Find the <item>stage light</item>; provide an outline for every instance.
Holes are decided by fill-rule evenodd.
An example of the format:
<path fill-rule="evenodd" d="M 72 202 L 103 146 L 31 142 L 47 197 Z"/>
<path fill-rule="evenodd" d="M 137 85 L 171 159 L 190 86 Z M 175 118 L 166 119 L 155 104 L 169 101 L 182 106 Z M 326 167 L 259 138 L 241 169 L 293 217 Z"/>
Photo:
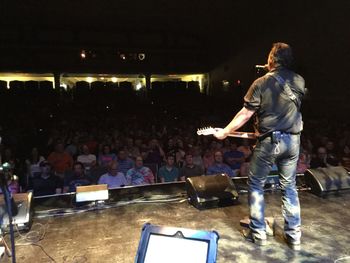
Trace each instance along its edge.
<path fill-rule="evenodd" d="M 86 58 L 86 55 L 85 50 L 82 50 L 80 54 L 81 58 L 84 59 Z"/>
<path fill-rule="evenodd" d="M 116 77 L 112 77 L 111 80 L 114 84 L 115 83 L 117 82 L 117 78 Z"/>
<path fill-rule="evenodd" d="M 120 53 L 120 57 L 122 60 L 126 60 L 126 55 L 122 53 L 121 55 Z"/>
<path fill-rule="evenodd" d="M 228 90 L 230 86 L 230 82 L 226 80 L 222 80 L 222 84 L 223 90 L 228 91 Z"/>
<path fill-rule="evenodd" d="M 142 87 L 142 85 L 139 81 L 136 85 L 136 90 L 140 90 Z"/>
<path fill-rule="evenodd" d="M 139 53 L 138 55 L 138 59 L 141 61 L 142 61 L 145 59 L 146 55 L 143 53 Z"/>
<path fill-rule="evenodd" d="M 218 233 L 215 231 L 207 232 L 209 231 L 196 230 L 181 228 L 157 226 L 146 223 L 142 229 L 141 238 L 136 256 L 135 263 L 179 263 L 177 262 L 186 263 L 212 263 L 216 262 L 217 249 L 217 245 L 219 237 Z"/>
<path fill-rule="evenodd" d="M 86 80 L 88 83 L 92 83 L 93 79 L 92 77 L 87 77 Z"/>

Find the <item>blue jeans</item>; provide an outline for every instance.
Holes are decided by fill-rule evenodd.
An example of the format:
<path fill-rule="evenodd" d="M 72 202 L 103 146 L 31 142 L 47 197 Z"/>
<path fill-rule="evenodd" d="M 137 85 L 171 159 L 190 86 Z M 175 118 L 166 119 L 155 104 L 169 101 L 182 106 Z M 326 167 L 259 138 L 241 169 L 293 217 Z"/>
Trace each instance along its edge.
<path fill-rule="evenodd" d="M 300 241 L 301 235 L 300 225 L 301 227 L 300 207 L 298 195 L 296 188 L 296 168 L 299 155 L 300 139 L 300 135 L 295 135 L 284 133 L 282 134 L 279 142 L 272 142 L 271 136 L 259 141 L 258 141 L 251 160 L 248 177 L 249 193 L 248 199 L 250 210 L 250 228 L 254 236 L 262 239 L 266 239 L 266 231 L 264 209 L 265 211 L 264 194 L 264 186 L 268 175 L 274 163 L 278 166 L 279 178 L 282 195 L 282 213 L 285 221 L 284 228 L 285 233 L 292 241 Z"/>

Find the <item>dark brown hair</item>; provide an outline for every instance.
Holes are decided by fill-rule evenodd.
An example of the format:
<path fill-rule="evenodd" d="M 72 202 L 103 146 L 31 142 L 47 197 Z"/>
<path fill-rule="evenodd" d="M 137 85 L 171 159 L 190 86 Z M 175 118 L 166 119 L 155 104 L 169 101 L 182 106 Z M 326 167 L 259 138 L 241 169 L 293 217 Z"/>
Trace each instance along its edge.
<path fill-rule="evenodd" d="M 276 42 L 278 43 L 274 43 L 272 48 L 270 52 L 270 55 L 273 60 L 274 63 L 289 69 L 293 66 L 293 56 L 291 47 L 288 44 L 280 42 Z"/>

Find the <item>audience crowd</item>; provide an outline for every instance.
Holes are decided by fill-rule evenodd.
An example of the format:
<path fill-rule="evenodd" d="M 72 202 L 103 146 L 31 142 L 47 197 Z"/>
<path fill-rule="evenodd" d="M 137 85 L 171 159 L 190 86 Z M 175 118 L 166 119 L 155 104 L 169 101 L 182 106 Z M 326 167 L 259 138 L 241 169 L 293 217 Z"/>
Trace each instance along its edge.
<path fill-rule="evenodd" d="M 159 96 L 150 92 L 146 95 L 131 94 L 80 94 L 72 92 L 62 91 L 56 93 L 52 92 L 42 96 L 15 96 L 11 94 L 3 94 L 0 99 L 3 116 L 0 129 L 1 139 L 1 164 L 10 163 L 10 170 L 5 172 L 10 190 L 14 192 L 33 190 L 35 196 L 75 191 L 77 186 L 96 184 L 107 184 L 109 188 L 178 181 L 184 181 L 188 177 L 221 173 L 226 173 L 231 177 L 246 176 L 255 140 L 230 138 L 220 142 L 212 136 L 197 136 L 196 129 L 205 126 L 222 126 L 228 122 L 230 117 L 242 105 L 231 105 L 230 101 L 201 94 L 163 94 Z M 341 165 L 350 170 L 350 133 L 349 124 L 344 122 L 340 125 L 329 119 L 317 118 L 304 114 L 304 129 L 298 164 L 297 173 L 304 173 L 306 169 Z M 240 130 L 252 131 L 252 127 L 246 126 Z"/>

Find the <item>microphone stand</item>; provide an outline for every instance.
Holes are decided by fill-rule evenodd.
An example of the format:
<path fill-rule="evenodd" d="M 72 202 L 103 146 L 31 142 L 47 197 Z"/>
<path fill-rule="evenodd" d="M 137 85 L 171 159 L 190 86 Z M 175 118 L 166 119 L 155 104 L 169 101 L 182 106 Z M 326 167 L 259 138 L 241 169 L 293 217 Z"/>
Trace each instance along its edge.
<path fill-rule="evenodd" d="M 12 223 L 13 219 L 12 216 L 14 216 L 18 213 L 16 204 L 14 203 L 13 198 L 8 188 L 4 173 L 0 172 L 0 185 L 4 198 L 9 220 L 10 235 L 11 243 L 11 251 L 12 263 L 16 263 L 15 248 L 14 232 Z"/>

